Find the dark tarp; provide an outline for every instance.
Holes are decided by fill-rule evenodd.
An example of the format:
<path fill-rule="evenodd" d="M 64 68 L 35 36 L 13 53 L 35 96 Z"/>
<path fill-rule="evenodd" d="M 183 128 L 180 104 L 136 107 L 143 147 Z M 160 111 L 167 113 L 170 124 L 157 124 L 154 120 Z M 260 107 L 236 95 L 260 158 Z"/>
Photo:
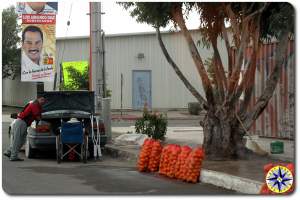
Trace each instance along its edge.
<path fill-rule="evenodd" d="M 42 112 L 56 111 L 60 110 L 81 111 L 90 112 L 88 113 L 94 114 L 94 92 L 92 91 L 49 91 L 41 92 L 37 94 L 45 97 L 46 101 L 46 102 L 42 107 Z"/>

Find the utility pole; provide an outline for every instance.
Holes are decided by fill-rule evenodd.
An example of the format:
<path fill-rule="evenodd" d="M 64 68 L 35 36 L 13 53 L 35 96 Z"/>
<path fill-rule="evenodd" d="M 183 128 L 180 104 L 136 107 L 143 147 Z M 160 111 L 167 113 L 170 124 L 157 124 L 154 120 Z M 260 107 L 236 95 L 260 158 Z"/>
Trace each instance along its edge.
<path fill-rule="evenodd" d="M 103 63 L 103 51 L 104 53 L 103 45 L 101 23 L 101 3 L 99 2 L 90 2 L 90 58 L 90 80 L 89 84 L 90 90 L 94 91 L 95 93 L 95 112 L 99 114 L 101 112 L 102 106 L 102 99 L 104 96 L 104 83 L 105 75 Z"/>
<path fill-rule="evenodd" d="M 105 13 L 101 12 L 101 2 L 90 2 L 90 62 L 89 89 L 90 90 L 95 92 L 95 112 L 97 116 L 101 114 L 104 124 L 108 142 L 111 140 L 111 115 L 110 104 L 111 98 L 106 98 L 106 83 L 105 78 L 106 80 L 105 69 L 105 54 L 104 43 L 105 37 L 104 32 L 101 28 L 101 15 Z"/>

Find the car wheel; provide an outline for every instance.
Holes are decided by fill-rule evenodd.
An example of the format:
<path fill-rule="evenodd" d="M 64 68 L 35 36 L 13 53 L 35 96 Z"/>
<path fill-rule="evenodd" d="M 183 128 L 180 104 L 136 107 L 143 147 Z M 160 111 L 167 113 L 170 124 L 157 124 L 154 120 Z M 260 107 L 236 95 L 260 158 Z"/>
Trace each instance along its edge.
<path fill-rule="evenodd" d="M 36 153 L 36 150 L 32 148 L 30 142 L 28 138 L 27 137 L 25 148 L 25 156 L 28 158 L 34 158 Z"/>

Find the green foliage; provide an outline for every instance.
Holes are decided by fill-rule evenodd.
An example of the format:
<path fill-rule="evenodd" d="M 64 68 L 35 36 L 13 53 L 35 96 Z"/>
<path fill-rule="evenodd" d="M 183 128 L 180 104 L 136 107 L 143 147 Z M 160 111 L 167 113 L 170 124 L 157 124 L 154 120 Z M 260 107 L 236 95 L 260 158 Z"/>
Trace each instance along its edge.
<path fill-rule="evenodd" d="M 130 14 L 131 16 L 136 18 L 137 22 L 144 23 L 146 23 L 153 26 L 154 27 L 166 27 L 169 23 L 171 19 L 171 14 L 172 2 L 130 2 L 128 3 L 119 3 L 119 5 L 123 6 L 126 10 L 130 10 Z"/>
<path fill-rule="evenodd" d="M 285 30 L 289 30 L 290 34 L 294 34 L 295 18 L 295 11 L 293 7 L 290 3 L 284 2 L 280 2 L 282 3 L 271 3 L 268 7 L 265 12 L 263 12 L 261 20 L 261 34 L 262 38 L 270 40 L 273 36 L 274 37 L 278 38 L 284 29 Z"/>
<path fill-rule="evenodd" d="M 108 89 L 106 89 L 106 97 L 111 97 L 112 95 L 112 90 Z"/>
<path fill-rule="evenodd" d="M 230 21 L 225 11 L 223 6 L 230 6 L 237 20 L 238 26 L 241 26 L 243 19 L 258 10 L 264 7 L 265 2 L 222 2 L 224 3 L 216 2 L 171 2 L 132 2 L 128 3 L 118 3 L 127 10 L 129 10 L 131 16 L 136 18 L 137 22 L 146 23 L 155 27 L 165 27 L 169 24 L 174 22 L 171 10 L 176 6 L 181 6 L 183 11 L 184 18 L 188 20 L 190 11 L 197 11 L 199 15 L 199 28 L 202 38 L 197 44 L 207 48 L 209 48 L 212 41 L 216 40 L 217 36 L 222 38 L 222 28 L 225 22 L 230 29 Z M 284 2 L 270 2 L 262 14 L 261 21 L 261 38 L 265 38 L 278 37 L 283 30 L 286 29 L 293 33 L 294 31 L 295 11 L 291 4 Z"/>
<path fill-rule="evenodd" d="M 166 116 L 165 116 L 162 114 L 150 112 L 146 110 L 144 110 L 142 118 L 137 120 L 135 124 L 135 129 L 136 133 L 138 133 L 145 134 L 154 139 L 158 139 L 163 140 L 167 130 L 167 121 Z"/>
<path fill-rule="evenodd" d="M 211 81 L 212 85 L 213 85 L 217 84 L 214 82 L 215 77 L 215 73 L 213 69 L 213 58 L 207 58 L 204 63 L 204 64 L 206 67 L 208 76 Z"/>
<path fill-rule="evenodd" d="M 60 90 L 88 90 L 89 86 L 89 78 L 88 67 L 85 67 L 83 72 L 81 72 L 73 67 L 73 66 L 66 67 L 66 69 L 68 71 L 70 78 L 70 83 L 67 85 L 61 84 Z"/>
<path fill-rule="evenodd" d="M 17 75 L 20 75 L 21 55 L 21 50 L 18 46 L 20 39 L 18 35 L 19 32 L 20 34 L 21 29 L 19 25 L 17 24 L 17 20 L 18 16 L 15 11 L 15 7 L 12 6 L 8 8 L 3 10 L 2 15 L 2 70 L 2 78 L 10 78 L 14 79 Z"/>

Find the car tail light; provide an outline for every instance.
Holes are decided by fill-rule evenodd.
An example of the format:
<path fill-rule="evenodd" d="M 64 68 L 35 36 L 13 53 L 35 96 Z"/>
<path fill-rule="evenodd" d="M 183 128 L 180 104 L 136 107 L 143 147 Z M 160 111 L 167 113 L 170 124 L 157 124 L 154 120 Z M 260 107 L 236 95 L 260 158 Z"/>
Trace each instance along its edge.
<path fill-rule="evenodd" d="M 45 132 L 49 132 L 50 130 L 50 129 L 49 125 L 37 125 L 36 128 L 36 132 L 45 133 Z"/>

